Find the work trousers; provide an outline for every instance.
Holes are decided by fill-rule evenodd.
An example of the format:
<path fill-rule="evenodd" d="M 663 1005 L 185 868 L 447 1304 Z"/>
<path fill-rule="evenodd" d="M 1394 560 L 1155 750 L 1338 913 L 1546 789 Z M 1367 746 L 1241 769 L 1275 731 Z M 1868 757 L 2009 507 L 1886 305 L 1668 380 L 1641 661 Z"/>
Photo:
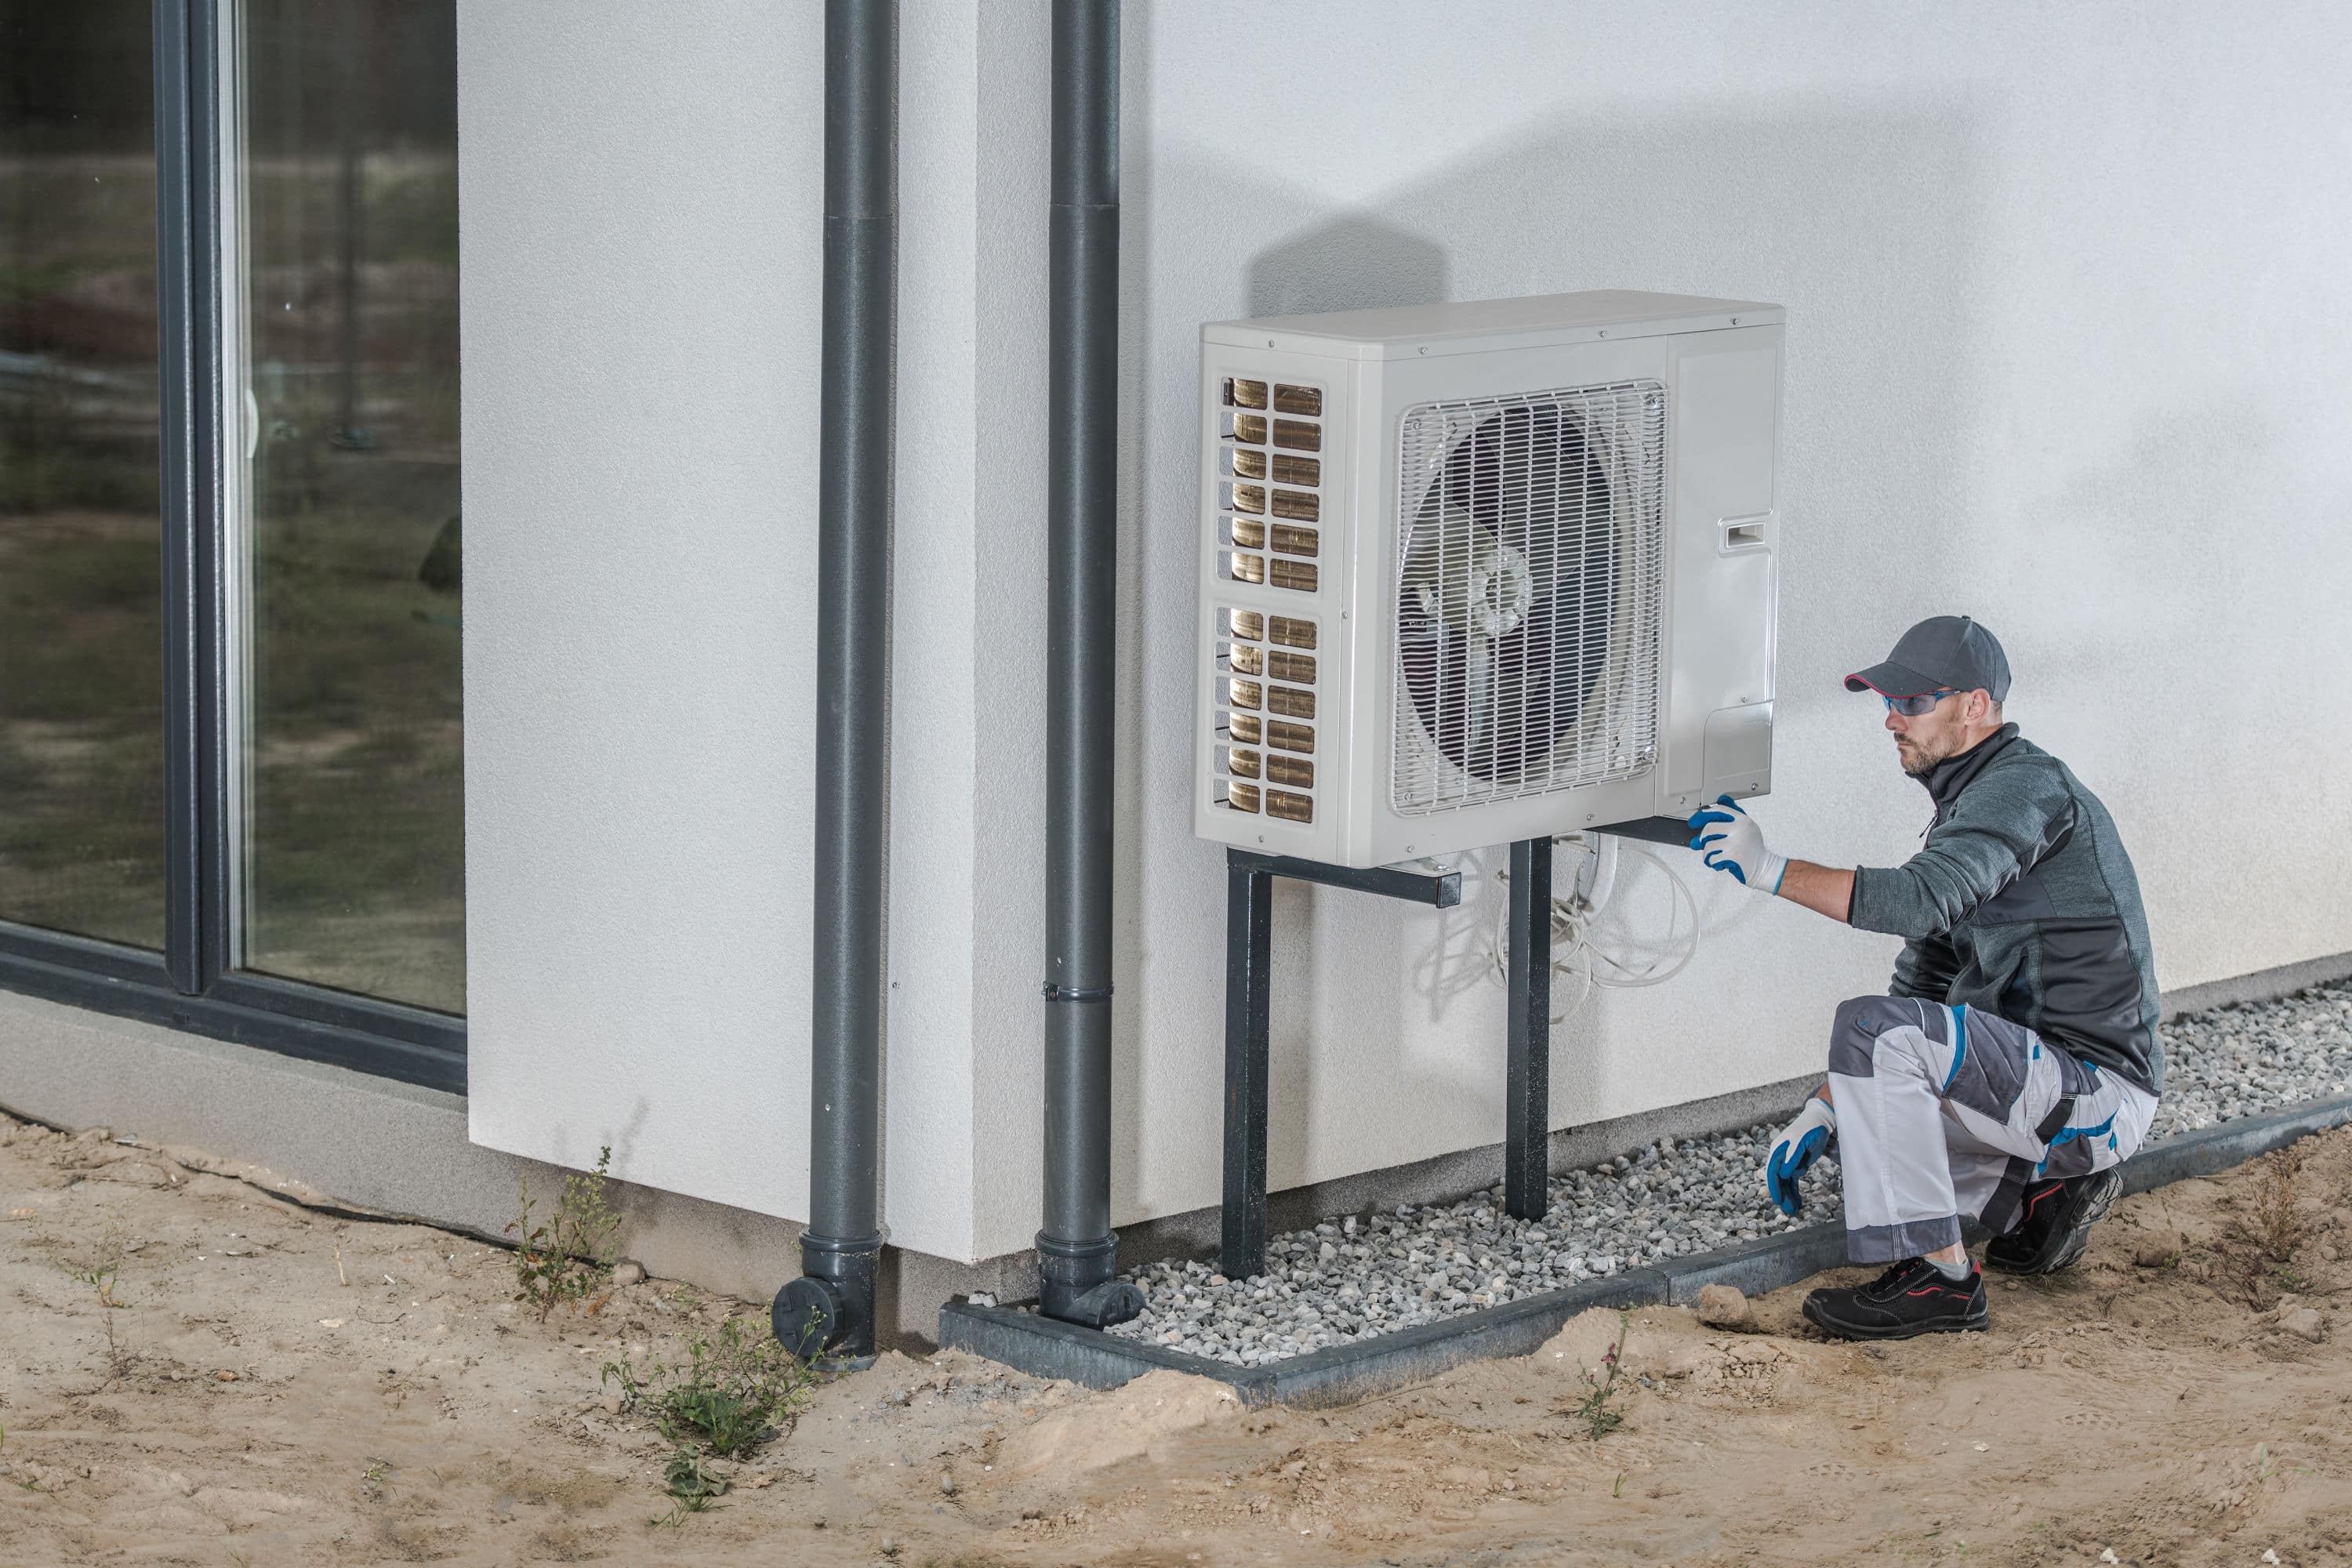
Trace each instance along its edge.
<path fill-rule="evenodd" d="M 1902 1260 L 1958 1244 L 1964 1214 L 1997 1235 L 2013 1226 L 2026 1189 L 2040 1176 L 2070 1177 L 2109 1168 L 2133 1154 L 2148 1130 L 2158 1100 L 2147 1090 L 2064 1052 L 2030 1029 L 1972 1007 L 1944 1005 L 1915 998 L 1879 995 L 1851 999 L 1837 1009 L 1828 1061 L 1850 1259 L 1858 1265 Z"/>

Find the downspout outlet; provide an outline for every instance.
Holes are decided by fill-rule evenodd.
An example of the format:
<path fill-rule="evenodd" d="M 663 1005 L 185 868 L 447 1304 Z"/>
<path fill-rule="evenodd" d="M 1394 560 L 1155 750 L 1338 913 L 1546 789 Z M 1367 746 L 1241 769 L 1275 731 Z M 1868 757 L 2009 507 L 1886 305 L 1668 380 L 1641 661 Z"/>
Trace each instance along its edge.
<path fill-rule="evenodd" d="M 1139 1288 L 1129 1282 L 1106 1277 L 1114 1270 L 1118 1238 L 1115 1233 L 1096 1241 L 1064 1243 L 1042 1234 L 1038 1237 L 1041 1310 L 1045 1316 L 1099 1330 L 1132 1320 L 1142 1312 L 1146 1304 Z"/>
<path fill-rule="evenodd" d="M 845 1243 L 803 1237 L 801 1276 L 783 1285 L 772 1304 L 772 1329 L 780 1345 L 803 1362 L 859 1360 L 874 1355 L 875 1293 L 881 1241 L 879 1235 Z"/>

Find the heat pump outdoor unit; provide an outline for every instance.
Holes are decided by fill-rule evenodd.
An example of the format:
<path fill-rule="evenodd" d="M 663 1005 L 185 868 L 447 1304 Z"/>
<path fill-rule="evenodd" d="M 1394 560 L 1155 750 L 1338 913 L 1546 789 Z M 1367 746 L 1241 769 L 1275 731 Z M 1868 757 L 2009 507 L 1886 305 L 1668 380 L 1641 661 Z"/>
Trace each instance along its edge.
<path fill-rule="evenodd" d="M 1358 868 L 1690 811 L 1701 800 L 1769 788 L 1775 646 L 1776 479 L 1783 310 L 1765 303 L 1610 291 L 1210 323 L 1203 327 L 1194 822 L 1200 837 L 1245 848 Z"/>

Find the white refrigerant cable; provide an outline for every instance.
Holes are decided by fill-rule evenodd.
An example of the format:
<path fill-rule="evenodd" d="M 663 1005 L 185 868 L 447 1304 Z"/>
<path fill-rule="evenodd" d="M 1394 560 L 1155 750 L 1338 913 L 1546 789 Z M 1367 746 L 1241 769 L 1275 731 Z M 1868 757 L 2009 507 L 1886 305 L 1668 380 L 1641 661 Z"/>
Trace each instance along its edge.
<path fill-rule="evenodd" d="M 1677 975 L 1696 955 L 1703 932 L 1696 896 L 1665 860 L 1643 845 L 1624 842 L 1613 835 L 1573 833 L 1556 837 L 1554 844 L 1592 853 L 1594 867 L 1590 889 L 1580 874 L 1565 896 L 1556 893 L 1552 900 L 1550 967 L 1556 975 L 1580 972 L 1585 984 L 1574 1001 L 1551 1017 L 1556 1026 L 1574 1016 L 1599 988 L 1631 989 L 1657 985 Z M 1667 929 L 1653 949 L 1661 954 L 1644 965 L 1609 952 L 1593 941 L 1592 927 L 1615 895 L 1621 870 L 1619 858 L 1627 850 L 1657 868 L 1674 895 Z M 1509 906 L 1507 899 L 1499 910 L 1490 941 L 1491 977 L 1499 984 L 1507 981 Z M 1676 942 L 1684 906 L 1689 910 L 1688 933 Z M 1507 871 L 1497 868 L 1497 879 L 1507 884 Z"/>

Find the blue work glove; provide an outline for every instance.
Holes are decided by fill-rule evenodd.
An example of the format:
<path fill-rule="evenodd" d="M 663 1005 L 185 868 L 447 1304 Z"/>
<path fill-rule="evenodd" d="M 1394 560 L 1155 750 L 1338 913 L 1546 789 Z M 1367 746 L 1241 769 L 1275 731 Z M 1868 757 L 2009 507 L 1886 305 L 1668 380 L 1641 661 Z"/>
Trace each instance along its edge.
<path fill-rule="evenodd" d="M 1760 828 L 1728 795 L 1720 796 L 1717 804 L 1701 807 L 1686 820 L 1695 834 L 1688 847 L 1701 852 L 1706 867 L 1728 873 L 1748 887 L 1772 894 L 1778 891 L 1789 860 L 1767 850 Z"/>
<path fill-rule="evenodd" d="M 1792 1217 L 1799 1215 L 1802 1204 L 1798 1186 L 1800 1178 L 1835 1137 L 1835 1111 L 1829 1102 L 1816 1096 L 1808 1100 L 1802 1111 L 1774 1140 L 1766 1163 L 1765 1179 L 1769 1197 L 1784 1214 Z"/>

